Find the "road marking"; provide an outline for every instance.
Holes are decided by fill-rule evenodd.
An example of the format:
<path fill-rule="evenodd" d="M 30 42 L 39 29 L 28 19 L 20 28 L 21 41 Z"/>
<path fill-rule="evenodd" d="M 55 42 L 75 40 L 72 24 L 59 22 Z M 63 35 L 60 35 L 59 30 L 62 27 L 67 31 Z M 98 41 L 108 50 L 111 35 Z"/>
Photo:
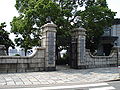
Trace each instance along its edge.
<path fill-rule="evenodd" d="M 114 87 L 110 86 L 111 87 L 105 87 L 95 88 L 91 88 L 88 90 L 111 90 L 116 89 Z"/>
<path fill-rule="evenodd" d="M 91 87 L 100 86 L 105 86 L 110 84 L 104 83 L 97 83 L 95 84 L 91 84 L 79 85 L 75 85 L 61 86 L 55 86 L 51 87 L 53 86 L 49 87 L 45 87 L 35 88 L 17 88 L 15 89 L 22 90 L 34 90 L 32 89 L 37 90 L 53 90 L 64 89 L 77 88 L 82 88 L 89 87 L 87 88 Z M 13 89 L 0 89 L 1 90 L 15 90 Z"/>
<path fill-rule="evenodd" d="M 48 87 L 42 87 L 39 89 L 46 90 L 52 90 L 55 89 L 53 90 L 58 89 L 63 89 L 76 88 L 81 88 L 85 87 L 83 88 L 87 87 L 100 86 L 105 86 L 110 84 L 104 83 L 98 83 L 96 84 L 91 84 L 79 85 L 74 85 L 64 86 L 60 86 Z"/>

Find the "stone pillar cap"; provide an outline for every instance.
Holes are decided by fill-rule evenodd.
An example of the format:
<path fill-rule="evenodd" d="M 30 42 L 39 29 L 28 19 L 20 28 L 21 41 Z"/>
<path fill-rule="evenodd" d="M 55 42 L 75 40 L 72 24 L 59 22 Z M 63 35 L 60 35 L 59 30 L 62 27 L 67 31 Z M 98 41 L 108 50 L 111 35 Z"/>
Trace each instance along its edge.
<path fill-rule="evenodd" d="M 113 48 L 119 48 L 120 50 L 120 46 L 113 46 Z"/>
<path fill-rule="evenodd" d="M 51 27 L 55 27 L 56 28 L 58 26 L 53 23 L 48 23 L 44 25 L 40 28 Z"/>
<path fill-rule="evenodd" d="M 80 31 L 85 32 L 87 30 L 85 29 L 80 27 L 78 28 L 73 29 L 73 33 L 74 32 L 78 31 L 76 32 L 82 32 Z"/>
<path fill-rule="evenodd" d="M 0 47 L 4 47 L 6 45 L 0 45 Z"/>

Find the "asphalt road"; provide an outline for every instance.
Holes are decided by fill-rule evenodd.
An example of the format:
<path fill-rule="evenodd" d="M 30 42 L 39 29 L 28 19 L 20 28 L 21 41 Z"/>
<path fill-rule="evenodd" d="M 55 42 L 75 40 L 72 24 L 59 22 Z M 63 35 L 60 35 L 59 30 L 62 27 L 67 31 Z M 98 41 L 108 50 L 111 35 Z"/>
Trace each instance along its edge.
<path fill-rule="evenodd" d="M 0 90 L 120 90 L 120 81 L 110 81 L 112 82 L 108 82 L 94 83 L 89 83 L 83 84 L 79 83 L 67 84 L 61 84 L 53 85 L 55 84 L 41 86 L 37 85 L 39 86 L 30 86 L 18 88 L 16 87 L 17 88 L 13 87 L 8 87 L 1 89 Z"/>
<path fill-rule="evenodd" d="M 107 83 L 109 84 L 109 85 L 114 87 L 115 89 L 116 90 L 120 90 L 120 81 L 114 81 L 112 82 Z"/>

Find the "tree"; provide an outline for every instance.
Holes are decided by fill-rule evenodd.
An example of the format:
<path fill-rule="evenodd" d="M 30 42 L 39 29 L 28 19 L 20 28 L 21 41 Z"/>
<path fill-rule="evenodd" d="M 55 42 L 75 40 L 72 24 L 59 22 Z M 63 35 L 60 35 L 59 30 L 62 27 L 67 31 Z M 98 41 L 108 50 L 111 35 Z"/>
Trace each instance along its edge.
<path fill-rule="evenodd" d="M 31 19 L 28 19 L 28 17 L 23 18 L 25 17 L 22 15 L 18 16 L 20 17 L 14 17 L 12 22 L 11 23 L 12 27 L 12 31 L 10 31 L 16 34 L 16 36 L 15 41 L 18 47 L 19 45 L 22 49 L 23 47 L 25 52 L 25 57 L 26 55 L 28 50 L 32 48 L 32 46 L 37 46 L 41 43 L 37 41 L 39 40 L 38 32 L 37 31 L 36 33 L 37 28 L 32 27 L 32 23 L 33 23 Z M 35 34 L 37 33 L 37 35 Z"/>
<path fill-rule="evenodd" d="M 99 42 L 100 37 L 103 33 L 105 31 L 103 31 L 106 27 L 110 27 L 111 26 L 114 19 L 115 13 L 116 12 L 113 12 L 109 9 L 107 5 L 106 0 L 88 0 L 86 3 L 85 10 L 77 13 L 79 14 L 77 15 L 81 16 L 81 20 L 80 23 L 78 21 L 77 24 L 82 24 L 80 25 L 85 28 L 86 28 L 87 32 L 87 45 L 86 43 L 87 48 L 88 48 L 92 51 L 90 52 L 94 52 L 95 48 L 96 50 Z"/>
<path fill-rule="evenodd" d="M 5 45 L 6 51 L 8 55 L 8 51 L 9 47 L 15 48 L 14 47 L 16 46 L 14 44 L 9 37 L 9 34 L 11 34 L 4 30 L 6 29 L 4 29 L 6 26 L 5 21 L 4 23 L 1 23 L 0 26 L 0 45 Z"/>
<path fill-rule="evenodd" d="M 112 20 L 114 16 L 114 13 L 108 8 L 106 3 L 105 0 L 16 0 L 16 4 L 15 6 L 18 11 L 20 14 L 20 16 L 18 17 L 14 17 L 14 18 L 11 24 L 12 26 L 12 32 L 14 32 L 16 34 L 22 35 L 22 38 L 24 38 L 27 36 L 23 37 L 24 32 L 30 31 L 26 34 L 28 35 L 29 32 L 29 38 L 31 38 L 31 34 L 34 33 L 35 33 L 34 38 L 40 33 L 40 27 L 44 24 L 46 23 L 46 19 L 49 15 L 50 16 L 52 21 L 57 25 L 57 52 L 58 52 L 63 49 L 68 49 L 71 35 L 71 30 L 76 27 L 81 27 L 79 26 L 86 28 L 87 32 L 87 38 L 88 36 L 87 42 L 88 40 L 90 41 L 94 38 L 92 37 L 97 37 L 102 34 L 100 33 L 103 32 L 103 27 L 108 25 Z M 82 11 L 77 8 L 83 7 L 81 6 L 85 6 L 85 10 Z M 22 24 L 24 21 L 25 23 L 27 19 L 27 24 Z M 20 23 L 15 23 L 15 22 L 19 22 Z M 26 40 L 25 38 L 23 41 Z M 93 33 L 91 32 L 94 32 L 94 35 Z M 97 34 L 95 34 L 96 33 L 97 31 Z M 20 33 L 21 32 L 23 33 Z M 20 44 L 21 46 L 21 43 Z"/>
<path fill-rule="evenodd" d="M 14 17 L 14 18 L 11 24 L 12 26 L 12 30 L 10 31 L 16 33 L 14 34 L 19 34 L 21 35 L 20 31 L 24 32 L 22 33 L 26 32 L 26 29 L 29 29 L 31 31 L 34 25 L 39 28 L 40 27 L 44 24 L 47 22 L 45 22 L 47 17 L 50 16 L 52 20 L 57 26 L 57 47 L 59 47 L 59 52 L 62 49 L 67 47 L 70 35 L 70 30 L 72 30 L 73 26 L 72 24 L 71 26 L 71 22 L 73 22 L 76 16 L 75 15 L 78 6 L 77 4 L 78 2 L 80 6 L 84 0 L 78 0 L 76 3 L 76 0 L 16 0 L 16 8 L 20 14 L 20 17 Z M 25 21 L 26 17 L 31 23 L 27 25 L 26 24 L 26 28 L 24 27 L 25 23 L 24 25 L 20 24 L 22 23 L 21 19 Z M 38 33 L 40 29 L 34 29 L 34 31 L 32 33 L 37 31 Z M 18 24 L 14 22 L 17 22 L 18 20 L 19 24 Z M 31 25 L 31 28 L 28 27 Z M 60 46 L 62 47 L 60 50 Z M 20 19 L 20 20 L 17 19 L 21 18 Z M 19 26 L 19 30 L 18 28 Z"/>

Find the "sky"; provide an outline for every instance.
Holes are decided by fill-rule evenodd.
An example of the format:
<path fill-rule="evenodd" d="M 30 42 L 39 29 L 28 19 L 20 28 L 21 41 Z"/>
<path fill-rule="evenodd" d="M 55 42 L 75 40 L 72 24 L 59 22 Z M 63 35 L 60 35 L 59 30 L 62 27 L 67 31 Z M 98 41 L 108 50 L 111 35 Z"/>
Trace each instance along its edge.
<path fill-rule="evenodd" d="M 5 22 L 6 22 L 7 26 L 5 29 L 5 31 L 6 29 L 9 33 L 11 28 L 10 26 L 10 23 L 12 20 L 14 16 L 18 16 L 19 15 L 15 7 L 14 8 L 15 2 L 15 0 L 0 0 L 0 23 Z M 14 34 L 10 34 L 9 38 L 10 36 L 10 40 L 11 38 L 13 42 L 14 40 L 15 35 Z"/>
<path fill-rule="evenodd" d="M 6 30 L 10 32 L 10 30 L 11 28 L 9 23 L 11 22 L 14 16 L 18 16 L 19 15 L 15 7 L 14 8 L 15 2 L 17 0 L 0 0 L 0 23 L 5 22 L 6 22 L 7 26 Z M 120 7 L 119 3 L 120 5 L 120 0 L 107 0 L 108 6 L 112 11 L 117 12 L 117 16 L 116 14 L 115 18 L 120 18 Z M 10 37 L 13 41 L 14 39 L 14 35 L 12 34 L 10 34 Z"/>

